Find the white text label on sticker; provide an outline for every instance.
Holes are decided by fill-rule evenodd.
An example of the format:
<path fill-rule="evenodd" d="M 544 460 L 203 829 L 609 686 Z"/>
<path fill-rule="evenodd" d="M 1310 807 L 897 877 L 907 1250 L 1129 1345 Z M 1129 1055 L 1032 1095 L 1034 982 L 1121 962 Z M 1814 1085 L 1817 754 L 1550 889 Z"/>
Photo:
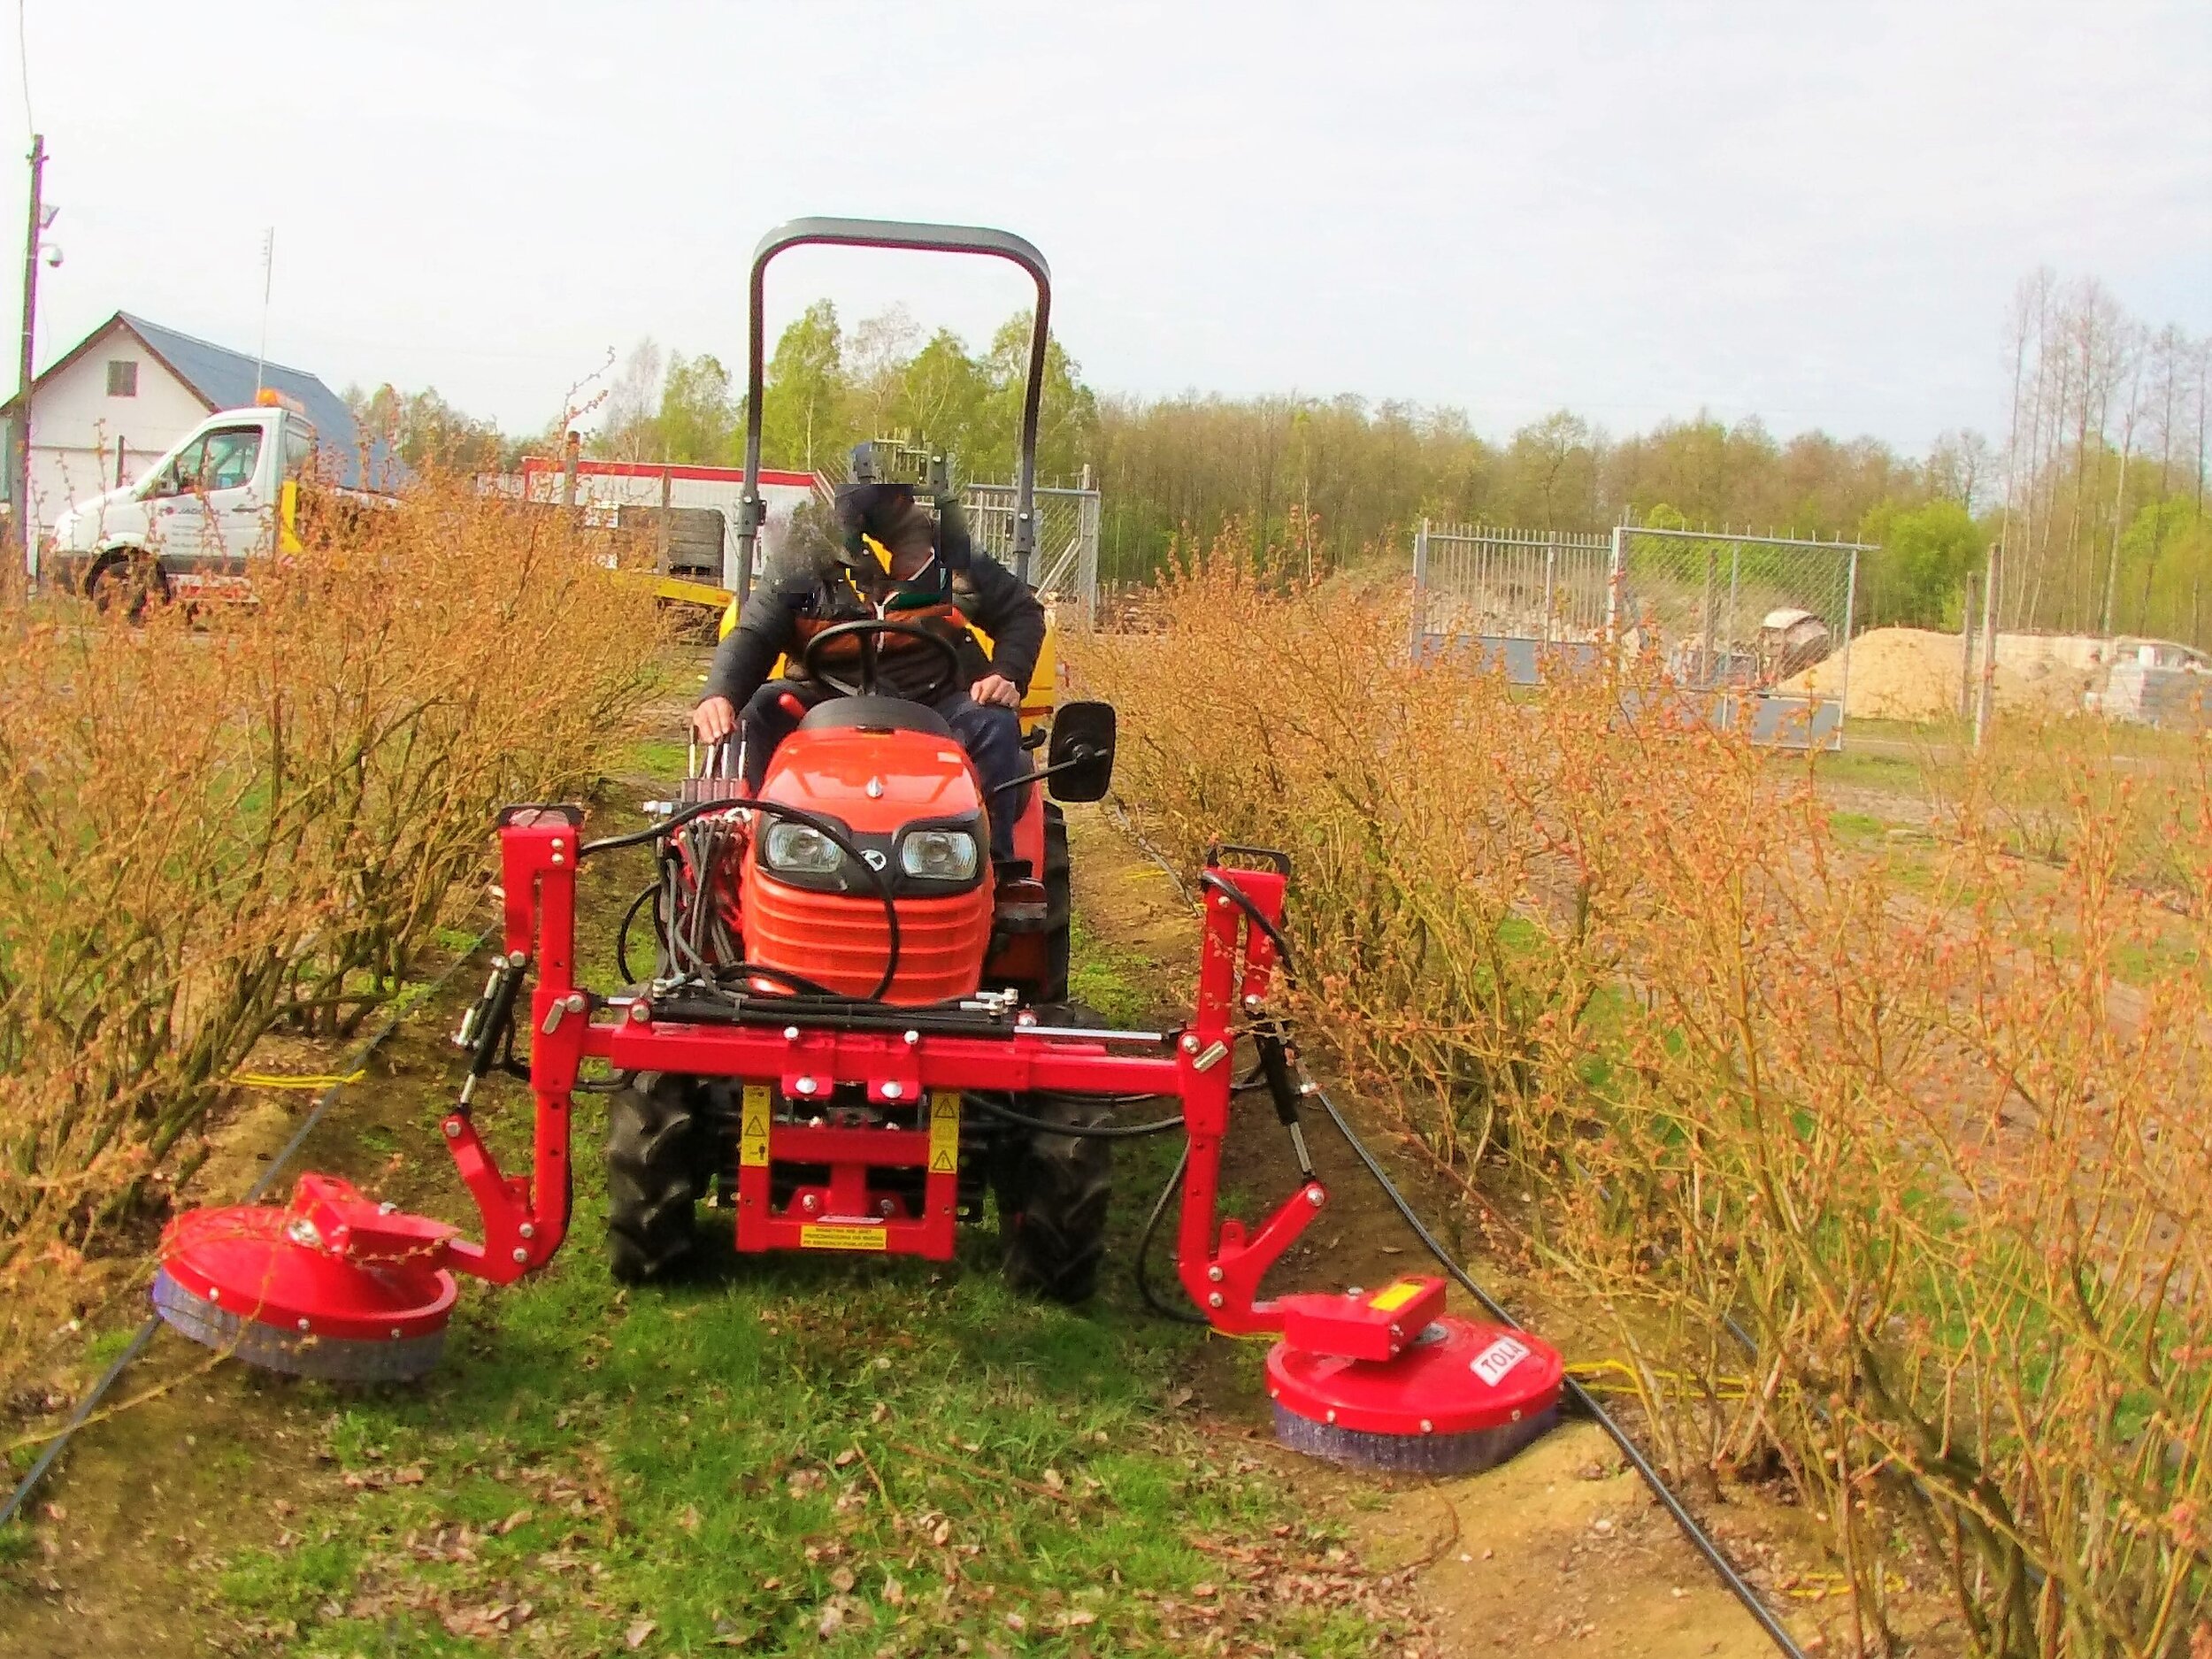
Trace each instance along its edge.
<path fill-rule="evenodd" d="M 1510 1336 L 1500 1336 L 1486 1347 L 1471 1363 L 1471 1369 L 1487 1385 L 1494 1386 L 1519 1363 L 1529 1355 L 1530 1350 L 1525 1344 Z"/>

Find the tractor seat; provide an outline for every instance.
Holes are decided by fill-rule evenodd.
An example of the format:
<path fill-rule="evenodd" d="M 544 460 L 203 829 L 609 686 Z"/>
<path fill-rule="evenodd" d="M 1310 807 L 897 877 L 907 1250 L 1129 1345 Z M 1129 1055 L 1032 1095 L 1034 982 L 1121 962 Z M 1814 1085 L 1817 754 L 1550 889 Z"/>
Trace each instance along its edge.
<path fill-rule="evenodd" d="M 803 716 L 796 728 L 801 731 L 841 728 L 855 728 L 882 731 L 906 730 L 949 739 L 955 735 L 946 720 L 928 706 L 910 700 L 881 695 L 833 697 L 815 706 Z"/>

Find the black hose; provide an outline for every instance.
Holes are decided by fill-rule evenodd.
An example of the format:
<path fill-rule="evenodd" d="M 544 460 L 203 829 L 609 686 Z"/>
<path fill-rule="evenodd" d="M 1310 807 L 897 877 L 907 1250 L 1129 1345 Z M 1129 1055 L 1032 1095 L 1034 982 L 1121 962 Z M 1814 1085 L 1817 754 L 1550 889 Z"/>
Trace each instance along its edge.
<path fill-rule="evenodd" d="M 763 812 L 802 824 L 829 838 L 853 865 L 865 874 L 882 906 L 888 935 L 888 950 L 884 972 L 867 1001 L 880 1002 L 891 987 L 900 962 L 902 945 L 898 912 L 887 875 L 871 863 L 844 830 L 827 818 L 804 810 L 753 797 L 735 796 L 695 803 L 638 830 L 583 844 L 577 849 L 576 863 L 596 854 L 643 844 L 661 838 L 706 814 L 743 809 Z M 675 933 L 671 916 L 671 937 Z"/>
<path fill-rule="evenodd" d="M 1191 1153 L 1187 1140 L 1173 1170 L 1155 1202 L 1141 1233 L 1133 1265 L 1133 1279 L 1142 1302 L 1156 1314 L 1170 1321 L 1196 1326 L 1206 1326 L 1211 1322 L 1200 1313 L 1163 1303 L 1149 1281 L 1148 1262 L 1155 1237 L 1170 1201 L 1182 1187 Z"/>
<path fill-rule="evenodd" d="M 1032 1132 L 1079 1138 L 1129 1139 L 1165 1133 L 1185 1126 L 1185 1118 L 1181 1115 L 1139 1125 L 1074 1125 L 1060 1124 L 1023 1114 L 980 1092 L 970 1094 L 975 1105 L 995 1118 Z M 1134 1096 L 1138 1099 L 1154 1098 L 1149 1096 Z M 1094 1097 L 1078 1096 L 1087 1101 Z"/>
<path fill-rule="evenodd" d="M 1731 1592 L 1787 1659 L 1806 1659 L 1802 1650 L 1632 1440 L 1586 1388 L 1571 1376 L 1563 1378 L 1563 1389 L 1575 1405 L 1607 1434 Z M 1305 1093 L 1319 1102 L 1336 1129 L 1421 1243 L 1457 1283 L 1498 1323 L 1518 1331 L 1520 1324 L 1465 1271 L 1420 1218 L 1332 1099 L 1300 1069 Z M 1201 872 L 1201 885 L 1230 898 L 1275 946 L 1286 981 L 1295 981 L 1293 954 L 1284 935 L 1246 895 L 1210 868 Z"/>
<path fill-rule="evenodd" d="M 1563 1379 L 1563 1387 L 1575 1405 L 1608 1435 L 1731 1592 L 1788 1659 L 1806 1659 L 1801 1649 L 1631 1439 L 1585 1386 L 1570 1375 Z M 1458 1284 L 1499 1324 L 1516 1330 L 1523 1329 L 1508 1310 L 1479 1285 L 1422 1221 L 1330 1096 L 1307 1078 L 1306 1093 L 1319 1102 L 1343 1139 L 1422 1244 Z"/>
<path fill-rule="evenodd" d="M 640 910 L 645 903 L 656 898 L 660 890 L 661 883 L 657 879 L 642 888 L 626 910 L 618 929 L 615 949 L 618 973 L 625 986 L 637 983 L 627 959 L 626 944 L 628 933 Z"/>

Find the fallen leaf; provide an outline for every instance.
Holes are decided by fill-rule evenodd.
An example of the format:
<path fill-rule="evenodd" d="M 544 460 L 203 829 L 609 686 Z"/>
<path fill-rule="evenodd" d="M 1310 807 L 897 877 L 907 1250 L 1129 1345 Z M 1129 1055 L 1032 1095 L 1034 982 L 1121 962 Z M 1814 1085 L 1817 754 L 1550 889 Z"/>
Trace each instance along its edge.
<path fill-rule="evenodd" d="M 679 1525 L 687 1532 L 695 1533 L 702 1524 L 702 1516 L 695 1505 L 687 1505 L 679 1517 Z"/>
<path fill-rule="evenodd" d="M 1017 1632 L 1024 1632 L 1026 1627 L 1026 1620 L 1022 1614 L 1010 1612 L 1004 1617 L 1004 1623 L 1007 1628 Z"/>
<path fill-rule="evenodd" d="M 906 1599 L 903 1585 L 895 1577 L 887 1574 L 881 1597 L 888 1604 L 894 1607 L 902 1606 Z"/>
<path fill-rule="evenodd" d="M 825 1607 L 817 1627 L 818 1637 L 826 1640 L 835 1634 L 842 1626 L 845 1616 L 842 1609 L 834 1602 Z"/>
<path fill-rule="evenodd" d="M 397 1471 L 393 1478 L 396 1484 L 405 1486 L 413 1486 L 424 1484 L 426 1473 L 421 1465 L 412 1464 Z"/>
<path fill-rule="evenodd" d="M 641 1619 L 630 1624 L 625 1634 L 625 1646 L 630 1651 L 637 1651 L 657 1629 L 657 1622 L 650 1619 Z"/>
<path fill-rule="evenodd" d="M 858 1454 L 856 1448 L 849 1448 L 838 1453 L 833 1461 L 835 1467 L 841 1469 L 848 1467 L 857 1459 Z"/>
<path fill-rule="evenodd" d="M 1065 1484 L 1064 1478 L 1056 1468 L 1048 1466 L 1043 1472 L 1042 1482 L 1050 1490 L 1056 1493 L 1063 1491 Z"/>
<path fill-rule="evenodd" d="M 857 1580 L 851 1568 L 841 1565 L 833 1571 L 830 1576 L 830 1582 L 840 1594 L 850 1593 Z"/>
<path fill-rule="evenodd" d="M 527 1508 L 516 1509 L 498 1524 L 495 1530 L 498 1536 L 507 1536 L 532 1518 L 533 1511 Z"/>

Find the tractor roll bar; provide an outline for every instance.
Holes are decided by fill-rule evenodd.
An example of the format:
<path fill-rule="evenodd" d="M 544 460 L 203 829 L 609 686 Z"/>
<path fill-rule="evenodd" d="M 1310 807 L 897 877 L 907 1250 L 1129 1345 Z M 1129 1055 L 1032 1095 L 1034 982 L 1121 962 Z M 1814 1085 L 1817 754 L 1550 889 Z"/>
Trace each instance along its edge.
<path fill-rule="evenodd" d="M 984 227 L 842 218 L 810 217 L 791 220 L 769 231 L 757 246 L 750 273 L 745 465 L 739 511 L 739 568 L 736 587 L 741 601 L 749 595 L 755 549 L 765 513 L 758 488 L 764 381 L 764 280 L 767 266 L 779 253 L 801 245 L 837 245 L 979 255 L 1004 259 L 1024 269 L 1034 281 L 1037 294 L 1021 422 L 1013 549 L 1016 573 L 1026 585 L 1035 541 L 1033 503 L 1036 445 L 1049 327 L 1050 274 L 1042 253 L 1025 239 L 1004 231 Z"/>

